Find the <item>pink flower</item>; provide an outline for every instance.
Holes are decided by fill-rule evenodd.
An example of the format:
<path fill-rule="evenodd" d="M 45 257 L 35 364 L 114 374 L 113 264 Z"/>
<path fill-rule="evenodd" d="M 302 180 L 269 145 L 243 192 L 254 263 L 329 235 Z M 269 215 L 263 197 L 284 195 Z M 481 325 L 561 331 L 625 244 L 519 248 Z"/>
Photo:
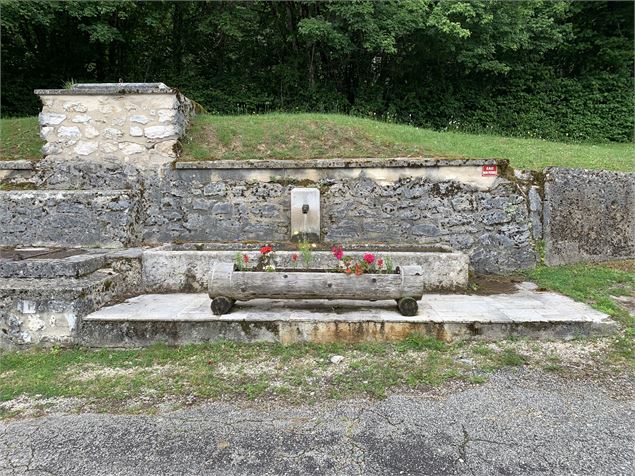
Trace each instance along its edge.
<path fill-rule="evenodd" d="M 377 261 L 377 266 L 381 268 L 383 266 L 384 262 L 382 258 L 378 258 Z"/>
<path fill-rule="evenodd" d="M 299 258 L 297 254 L 292 254 L 291 257 L 292 262 L 297 262 L 298 258 Z"/>
<path fill-rule="evenodd" d="M 332 252 L 338 261 L 343 259 L 344 254 L 342 246 L 333 246 L 332 248 Z"/>
<path fill-rule="evenodd" d="M 373 254 L 371 253 L 367 253 L 363 256 L 363 260 L 370 265 L 371 264 L 375 261 L 375 258 Z"/>

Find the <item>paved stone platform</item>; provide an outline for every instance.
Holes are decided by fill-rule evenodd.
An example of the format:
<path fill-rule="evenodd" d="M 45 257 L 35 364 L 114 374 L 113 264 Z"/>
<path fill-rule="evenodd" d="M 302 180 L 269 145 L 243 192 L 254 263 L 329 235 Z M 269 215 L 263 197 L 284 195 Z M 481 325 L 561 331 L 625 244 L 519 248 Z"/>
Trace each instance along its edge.
<path fill-rule="evenodd" d="M 219 317 L 211 314 L 209 297 L 205 294 L 151 294 L 134 297 L 120 304 L 104 308 L 85 317 L 83 327 L 84 343 L 98 345 L 142 345 L 154 342 L 180 343 L 211 340 L 222 338 L 241 341 L 258 340 L 289 342 L 304 341 L 326 342 L 341 341 L 396 340 L 414 332 L 434 335 L 444 340 L 472 336 L 492 339 L 503 338 L 513 335 L 541 338 L 570 338 L 580 335 L 605 335 L 617 330 L 617 324 L 606 315 L 588 306 L 556 293 L 538 291 L 533 283 L 519 283 L 514 293 L 486 295 L 428 294 L 420 302 L 417 316 L 406 317 L 397 312 L 395 301 L 293 300 L 273 300 L 261 299 L 237 303 L 230 313 Z"/>

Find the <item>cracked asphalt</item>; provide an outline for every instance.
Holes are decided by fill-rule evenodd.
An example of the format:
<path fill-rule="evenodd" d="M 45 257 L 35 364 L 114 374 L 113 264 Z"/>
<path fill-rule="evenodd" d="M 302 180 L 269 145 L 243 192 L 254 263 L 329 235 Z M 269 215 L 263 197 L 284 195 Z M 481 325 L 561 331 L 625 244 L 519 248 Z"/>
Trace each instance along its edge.
<path fill-rule="evenodd" d="M 145 415 L 75 414 L 0 422 L 0 474 L 5 475 L 256 475 L 316 474 L 323 475 L 387 474 L 448 475 L 517 475 L 526 474 L 635 475 L 635 403 L 631 394 L 615 396 L 597 383 L 567 380 L 544 373 L 526 370 L 501 372 L 484 385 L 452 388 L 437 393 L 394 395 L 382 401 L 321 402 L 314 405 L 294 406 L 278 402 L 244 403 L 207 403 L 179 411 Z"/>

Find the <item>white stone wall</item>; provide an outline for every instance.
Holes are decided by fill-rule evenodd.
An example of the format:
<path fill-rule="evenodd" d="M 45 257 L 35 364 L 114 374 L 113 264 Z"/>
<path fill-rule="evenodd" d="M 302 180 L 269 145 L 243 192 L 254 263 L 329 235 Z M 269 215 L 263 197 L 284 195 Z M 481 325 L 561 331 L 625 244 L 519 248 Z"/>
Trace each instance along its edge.
<path fill-rule="evenodd" d="M 47 159 L 101 160 L 131 162 L 140 167 L 155 165 L 171 161 L 175 158 L 178 140 L 182 136 L 193 109 L 191 101 L 176 92 L 159 94 L 83 95 L 75 93 L 63 94 L 41 94 L 43 109 L 39 116 L 40 134 L 46 142 L 42 150 Z"/>

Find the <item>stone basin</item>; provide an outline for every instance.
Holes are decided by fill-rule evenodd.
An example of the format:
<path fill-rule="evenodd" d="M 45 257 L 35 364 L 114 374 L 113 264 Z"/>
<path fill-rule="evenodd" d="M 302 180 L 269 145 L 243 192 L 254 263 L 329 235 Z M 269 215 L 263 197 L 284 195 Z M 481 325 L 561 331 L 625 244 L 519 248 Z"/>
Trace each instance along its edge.
<path fill-rule="evenodd" d="M 233 262 L 237 255 L 248 255 L 250 262 L 258 259 L 260 246 L 264 243 L 187 243 L 185 244 L 171 244 L 143 251 L 143 274 L 144 286 L 147 293 L 172 292 L 199 292 L 207 290 L 208 275 L 216 262 Z M 377 243 L 367 244 L 345 245 L 345 253 L 355 258 L 361 258 L 366 253 L 370 252 L 385 259 L 390 258 L 395 266 L 419 265 L 424 268 L 424 288 L 425 292 L 456 291 L 467 289 L 469 273 L 469 258 L 466 254 L 452 251 L 448 248 L 410 245 L 390 245 Z M 312 259 L 311 268 L 332 269 L 337 263 L 331 252 L 331 244 L 319 243 L 312 247 Z M 292 267 L 291 256 L 299 253 L 297 244 L 289 243 L 267 243 L 275 249 L 274 262 L 277 267 Z"/>

